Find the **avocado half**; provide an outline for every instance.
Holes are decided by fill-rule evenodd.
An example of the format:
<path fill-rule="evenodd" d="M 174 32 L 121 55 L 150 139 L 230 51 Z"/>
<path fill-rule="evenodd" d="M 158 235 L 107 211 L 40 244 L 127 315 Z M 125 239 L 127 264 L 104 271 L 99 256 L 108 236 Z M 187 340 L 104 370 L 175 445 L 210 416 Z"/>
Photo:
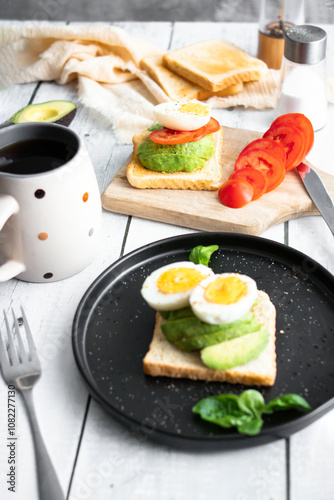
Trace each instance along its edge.
<path fill-rule="evenodd" d="M 76 106 L 73 102 L 60 100 L 55 100 L 42 103 L 32 104 L 20 109 L 9 119 L 1 126 L 7 126 L 12 124 L 16 124 L 30 122 L 43 122 L 56 123 L 61 125 L 68 126 L 72 121 L 76 113 Z"/>

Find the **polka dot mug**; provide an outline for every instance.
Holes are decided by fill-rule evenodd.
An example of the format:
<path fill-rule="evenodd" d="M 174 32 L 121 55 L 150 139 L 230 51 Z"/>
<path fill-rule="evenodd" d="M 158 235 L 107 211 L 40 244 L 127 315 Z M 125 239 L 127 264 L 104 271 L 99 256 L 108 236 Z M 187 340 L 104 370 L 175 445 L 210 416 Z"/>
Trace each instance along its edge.
<path fill-rule="evenodd" d="M 74 275 L 88 266 L 97 253 L 101 228 L 101 207 L 100 194 L 93 166 L 83 142 L 77 134 L 64 126 L 46 123 L 23 123 L 0 129 L 0 281 L 5 281 L 14 277 L 25 281 L 36 282 L 47 282 L 61 280 Z"/>

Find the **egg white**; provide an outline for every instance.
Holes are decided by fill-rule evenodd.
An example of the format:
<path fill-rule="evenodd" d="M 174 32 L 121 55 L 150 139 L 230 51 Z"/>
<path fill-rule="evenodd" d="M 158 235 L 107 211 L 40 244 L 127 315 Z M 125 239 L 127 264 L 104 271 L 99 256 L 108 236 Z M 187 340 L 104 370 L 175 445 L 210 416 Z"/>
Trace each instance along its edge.
<path fill-rule="evenodd" d="M 169 129 L 183 131 L 190 131 L 195 130 L 205 125 L 209 122 L 211 115 L 211 109 L 208 105 L 196 100 L 181 100 L 179 101 L 162 103 L 156 106 L 154 110 L 156 119 L 160 124 Z M 202 108 L 205 114 L 203 115 L 196 114 L 195 112 L 184 112 L 180 111 L 181 106 L 185 104 L 190 104 L 192 103 L 197 105 Z"/>
<path fill-rule="evenodd" d="M 250 310 L 257 297 L 257 286 L 255 281 L 248 276 L 234 273 L 224 273 L 216 275 L 210 276 L 197 285 L 191 295 L 190 300 L 190 305 L 195 315 L 201 320 L 206 323 L 216 325 L 229 323 L 238 320 Z M 208 285 L 219 278 L 226 277 L 229 276 L 236 276 L 247 285 L 247 294 L 237 301 L 237 302 L 229 304 L 220 304 L 206 300 L 205 292 Z"/>
<path fill-rule="evenodd" d="M 200 264 L 195 264 L 192 262 L 187 261 L 183 262 L 177 262 L 162 267 L 156 270 L 145 279 L 141 291 L 143 297 L 152 308 L 163 311 L 175 310 L 180 309 L 189 305 L 189 299 L 192 292 L 196 285 L 183 292 L 175 293 L 164 293 L 160 291 L 157 285 L 157 282 L 160 276 L 167 271 L 173 268 L 189 268 L 198 270 L 202 274 L 204 278 L 213 274 L 213 271 L 207 266 Z"/>

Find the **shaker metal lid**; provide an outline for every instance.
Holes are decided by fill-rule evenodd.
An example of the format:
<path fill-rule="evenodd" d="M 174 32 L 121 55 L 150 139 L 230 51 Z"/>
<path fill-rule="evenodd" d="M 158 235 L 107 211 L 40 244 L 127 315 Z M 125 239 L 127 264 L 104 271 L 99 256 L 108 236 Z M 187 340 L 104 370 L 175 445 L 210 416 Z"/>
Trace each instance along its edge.
<path fill-rule="evenodd" d="M 319 27 L 311 25 L 298 25 L 287 29 L 285 33 L 284 56 L 290 61 L 303 64 L 314 64 L 319 62 L 325 58 L 326 54 L 326 49 L 327 35 L 326 31 Z"/>

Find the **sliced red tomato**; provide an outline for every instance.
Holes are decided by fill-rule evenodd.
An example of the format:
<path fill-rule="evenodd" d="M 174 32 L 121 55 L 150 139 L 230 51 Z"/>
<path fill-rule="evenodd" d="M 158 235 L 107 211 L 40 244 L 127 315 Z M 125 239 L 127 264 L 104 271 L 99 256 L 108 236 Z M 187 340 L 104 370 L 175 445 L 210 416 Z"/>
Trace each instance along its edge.
<path fill-rule="evenodd" d="M 304 114 L 300 113 L 291 113 L 287 114 L 281 115 L 273 121 L 272 126 L 283 123 L 291 123 L 301 129 L 302 129 L 305 134 L 305 140 L 306 142 L 304 155 L 305 153 L 305 157 L 311 149 L 313 145 L 314 141 L 314 131 L 313 126 L 311 122 Z"/>
<path fill-rule="evenodd" d="M 236 171 L 243 168 L 248 167 L 257 169 L 263 172 L 267 176 L 268 184 L 266 191 L 267 192 L 271 191 L 281 184 L 285 176 L 285 166 L 281 159 L 273 155 L 267 150 L 263 150 L 251 149 L 247 154 L 241 155 L 236 160 L 234 169 Z"/>
<path fill-rule="evenodd" d="M 206 128 L 207 134 L 216 132 L 220 129 L 220 125 L 218 121 L 212 117 L 211 117 L 209 121 L 204 127 Z"/>
<path fill-rule="evenodd" d="M 211 117 L 209 123 L 193 131 L 179 131 L 165 128 L 159 129 L 151 132 L 150 137 L 152 141 L 161 144 L 166 144 L 171 145 L 197 141 L 203 138 L 207 135 L 215 132 L 220 129 L 220 125 L 218 121 Z"/>
<path fill-rule="evenodd" d="M 193 131 L 178 131 L 169 129 L 165 128 L 155 130 L 155 131 L 151 132 L 150 137 L 152 141 L 161 144 L 170 144 L 168 145 L 176 144 L 180 144 L 184 143 L 191 142 L 193 137 Z"/>
<path fill-rule="evenodd" d="M 261 170 L 254 168 L 249 167 L 245 167 L 238 170 L 233 173 L 230 177 L 230 179 L 243 179 L 253 186 L 253 194 L 252 201 L 253 201 L 259 198 L 266 192 L 268 185 L 268 179 L 265 173 Z"/>
<path fill-rule="evenodd" d="M 286 161 L 285 166 L 286 172 L 297 166 L 304 158 L 305 144 L 305 135 L 298 127 L 289 122 L 284 122 L 271 126 L 269 130 L 262 136 L 265 138 L 269 138 L 279 142 L 284 148 L 286 152 Z"/>
<path fill-rule="evenodd" d="M 228 179 L 225 183 L 221 185 L 218 191 L 218 197 L 222 204 L 230 208 L 241 208 L 247 204 L 252 200 L 253 196 L 253 189 L 252 185 L 243 179 Z"/>
<path fill-rule="evenodd" d="M 262 150 L 266 150 L 276 156 L 280 158 L 285 165 L 286 158 L 286 153 L 284 147 L 280 143 L 269 138 L 259 138 L 251 142 L 241 151 L 240 155 L 246 154 L 252 149 Z"/>

